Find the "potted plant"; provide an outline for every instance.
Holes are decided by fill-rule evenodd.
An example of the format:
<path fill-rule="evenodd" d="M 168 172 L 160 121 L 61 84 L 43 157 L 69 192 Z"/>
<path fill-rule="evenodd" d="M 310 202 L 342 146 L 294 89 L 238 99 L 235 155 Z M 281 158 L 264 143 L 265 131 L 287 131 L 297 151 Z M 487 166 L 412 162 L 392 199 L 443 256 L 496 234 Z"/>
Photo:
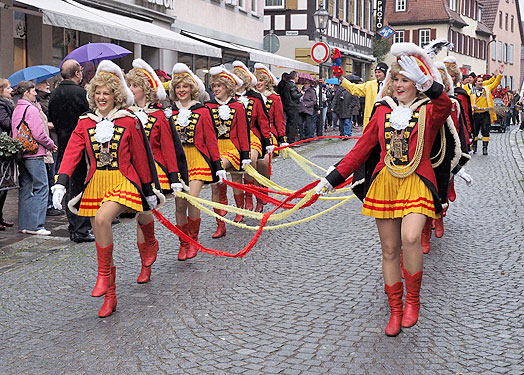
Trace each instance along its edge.
<path fill-rule="evenodd" d="M 1 131 L 0 136 L 0 190 L 2 190 L 19 187 L 17 185 L 16 157 L 22 150 L 22 143 L 19 141 L 10 137 L 7 133 Z"/>

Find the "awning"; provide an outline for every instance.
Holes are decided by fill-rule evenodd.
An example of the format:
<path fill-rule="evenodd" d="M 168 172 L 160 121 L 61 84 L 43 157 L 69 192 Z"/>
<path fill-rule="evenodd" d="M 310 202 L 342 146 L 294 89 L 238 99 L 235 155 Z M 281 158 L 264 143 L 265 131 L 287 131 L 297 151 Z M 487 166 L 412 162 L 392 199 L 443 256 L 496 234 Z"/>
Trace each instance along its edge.
<path fill-rule="evenodd" d="M 277 67 L 295 69 L 308 71 L 314 73 L 320 72 L 318 66 L 313 65 L 265 51 L 249 47 L 212 38 L 189 32 L 183 31 L 184 34 L 203 42 L 226 48 L 248 53 L 249 55 L 249 59 L 253 62 L 263 63 Z"/>
<path fill-rule="evenodd" d="M 72 0 L 16 0 L 17 2 L 37 8 L 43 13 L 43 23 L 49 25 L 76 30 L 115 39 L 144 45 L 187 53 L 215 57 L 222 57 L 221 49 L 217 48 L 182 35 L 171 30 L 154 24 L 97 9 L 80 4 Z"/>
<path fill-rule="evenodd" d="M 362 60 L 366 62 L 376 62 L 376 58 L 375 57 L 371 55 L 367 55 L 354 51 L 348 50 L 343 48 L 337 47 L 340 51 L 343 54 Z"/>

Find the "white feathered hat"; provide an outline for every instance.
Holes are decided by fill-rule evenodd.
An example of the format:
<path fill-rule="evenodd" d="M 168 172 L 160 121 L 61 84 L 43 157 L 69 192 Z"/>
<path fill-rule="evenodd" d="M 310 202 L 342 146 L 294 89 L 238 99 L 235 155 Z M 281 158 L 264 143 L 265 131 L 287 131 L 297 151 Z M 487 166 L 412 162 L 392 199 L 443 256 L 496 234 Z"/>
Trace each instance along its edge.
<path fill-rule="evenodd" d="M 446 79 L 449 86 L 449 90 L 445 93 L 449 96 L 454 94 L 454 85 L 453 80 L 448 71 L 445 64 L 443 62 L 437 61 L 436 63 L 435 61 L 435 66 L 438 70 L 442 70 L 445 74 Z"/>
<path fill-rule="evenodd" d="M 191 78 L 198 88 L 200 94 L 201 94 L 206 91 L 205 90 L 205 86 L 203 82 L 197 75 L 192 72 L 186 64 L 182 63 L 176 63 L 173 67 L 172 72 L 172 76 L 171 85 L 173 84 L 175 76 L 183 76 L 185 75 L 190 77 Z"/>
<path fill-rule="evenodd" d="M 251 86 L 255 86 L 257 82 L 257 80 L 254 74 L 252 73 L 251 72 L 245 64 L 240 61 L 237 60 L 232 63 L 233 67 L 232 72 L 235 73 L 235 69 L 237 69 L 241 70 L 247 74 L 250 78 L 251 82 Z"/>
<path fill-rule="evenodd" d="M 119 78 L 121 82 L 125 92 L 126 96 L 126 100 L 127 106 L 133 105 L 134 101 L 134 96 L 127 84 L 125 80 L 124 75 L 121 68 L 113 62 L 109 60 L 104 60 L 99 63 L 96 71 L 96 75 L 102 72 L 105 72 L 113 74 Z"/>
<path fill-rule="evenodd" d="M 213 77 L 218 76 L 229 80 L 232 82 L 236 89 L 240 89 L 243 85 L 243 82 L 238 76 L 231 72 L 226 69 L 224 65 L 219 65 L 221 66 L 216 66 L 211 68 L 209 71 L 210 76 Z"/>
<path fill-rule="evenodd" d="M 398 60 L 402 56 L 411 56 L 415 58 L 419 67 L 423 73 L 432 77 L 434 81 L 436 81 L 442 84 L 442 78 L 438 70 L 435 66 L 433 62 L 424 49 L 413 43 L 409 42 L 404 42 L 402 43 L 394 43 L 391 48 L 390 53 Z M 389 85 L 391 78 L 391 67 L 387 73 L 381 89 L 377 96 L 377 100 L 381 100 L 383 97 L 383 90 Z"/>
<path fill-rule="evenodd" d="M 255 70 L 255 72 L 259 72 L 265 74 L 270 80 L 271 85 L 273 86 L 277 85 L 278 81 L 276 77 L 265 65 L 260 63 L 256 63 L 254 66 Z"/>
<path fill-rule="evenodd" d="M 156 93 L 159 100 L 162 101 L 166 99 L 167 95 L 162 83 L 153 68 L 146 62 L 142 58 L 138 58 L 132 61 L 132 66 L 137 69 L 141 69 L 147 78 L 152 88 L 156 89 Z"/>

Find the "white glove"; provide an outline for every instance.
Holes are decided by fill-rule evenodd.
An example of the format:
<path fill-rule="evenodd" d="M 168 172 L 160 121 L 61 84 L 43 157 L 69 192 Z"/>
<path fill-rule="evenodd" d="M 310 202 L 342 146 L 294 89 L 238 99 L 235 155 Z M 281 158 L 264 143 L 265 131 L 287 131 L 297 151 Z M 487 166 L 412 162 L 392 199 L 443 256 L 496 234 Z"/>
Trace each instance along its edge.
<path fill-rule="evenodd" d="M 66 187 L 60 184 L 55 184 L 55 185 L 51 187 L 51 191 L 53 194 L 52 200 L 53 204 L 53 207 L 58 210 L 62 210 L 62 201 L 64 196 L 66 192 Z"/>
<path fill-rule="evenodd" d="M 272 153 L 274 151 L 275 147 L 274 145 L 268 145 L 270 146 L 266 146 L 266 150 L 268 153 Z"/>
<path fill-rule="evenodd" d="M 422 72 L 417 63 L 416 59 L 412 56 L 402 56 L 398 62 L 403 70 L 399 73 L 407 78 L 413 81 L 418 85 L 422 86 L 428 81 L 428 77 Z"/>
<path fill-rule="evenodd" d="M 175 192 L 181 192 L 183 191 L 183 187 L 182 183 L 172 183 L 170 186 L 174 193 Z"/>
<path fill-rule="evenodd" d="M 326 176 L 330 174 L 332 171 L 336 169 L 337 168 L 333 165 L 329 167 L 326 173 Z"/>
<path fill-rule="evenodd" d="M 322 178 L 317 185 L 315 189 L 317 195 L 325 195 L 329 192 L 334 190 L 333 186 L 332 186 L 326 178 Z"/>
<path fill-rule="evenodd" d="M 156 208 L 158 204 L 157 197 L 158 196 L 154 195 L 152 196 L 148 196 L 147 195 L 146 200 L 150 208 L 151 209 L 152 209 Z"/>
<path fill-rule="evenodd" d="M 225 178 L 226 180 L 227 175 L 225 170 L 219 170 L 216 172 L 216 176 L 218 177 L 220 183 L 222 183 Z"/>
<path fill-rule="evenodd" d="M 454 175 L 461 178 L 466 182 L 467 186 L 471 186 L 471 185 L 473 181 L 472 177 L 467 173 L 465 172 L 464 168 L 462 168 Z"/>
<path fill-rule="evenodd" d="M 282 142 L 280 145 L 280 147 L 284 147 L 289 146 L 289 143 L 285 142 Z"/>
<path fill-rule="evenodd" d="M 249 159 L 243 159 L 241 162 L 242 166 L 241 164 L 242 169 L 245 169 L 245 166 L 251 164 L 251 160 Z"/>

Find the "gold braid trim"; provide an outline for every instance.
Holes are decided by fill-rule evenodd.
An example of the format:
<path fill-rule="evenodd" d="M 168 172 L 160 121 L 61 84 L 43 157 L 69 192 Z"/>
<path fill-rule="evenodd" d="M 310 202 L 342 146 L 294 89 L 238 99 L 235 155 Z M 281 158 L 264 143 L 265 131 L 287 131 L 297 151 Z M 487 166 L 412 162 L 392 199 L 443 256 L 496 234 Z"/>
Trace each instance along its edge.
<path fill-rule="evenodd" d="M 418 127 L 418 134 L 416 147 L 414 156 L 410 163 L 405 166 L 396 166 L 394 163 L 394 159 L 391 153 L 391 149 L 387 151 L 384 158 L 384 162 L 390 173 L 395 177 L 400 178 L 404 178 L 410 176 L 418 167 L 422 158 L 424 142 L 425 127 L 426 117 L 426 106 L 424 105 L 419 112 Z"/>
<path fill-rule="evenodd" d="M 431 158 L 433 168 L 436 168 L 441 165 L 445 157 L 446 142 L 445 131 L 444 126 L 443 125 L 440 130 L 440 148 L 437 154 Z M 438 160 L 434 163 L 433 164 L 433 160 L 437 159 L 438 157 Z M 450 119 L 450 117 L 447 118 Z"/>

